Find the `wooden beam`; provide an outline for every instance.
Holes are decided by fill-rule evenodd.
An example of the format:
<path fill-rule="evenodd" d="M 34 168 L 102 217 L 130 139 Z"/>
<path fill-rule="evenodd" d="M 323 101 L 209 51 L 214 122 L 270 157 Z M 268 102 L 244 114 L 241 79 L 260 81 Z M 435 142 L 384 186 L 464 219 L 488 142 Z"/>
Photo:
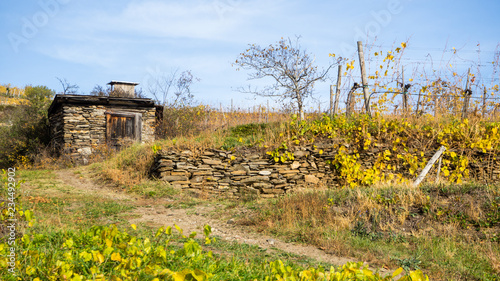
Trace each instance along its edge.
<path fill-rule="evenodd" d="M 371 117 L 371 114 L 369 100 L 369 94 L 368 83 L 367 74 L 365 69 L 365 65 L 363 49 L 362 43 L 361 41 L 357 41 L 359 59 L 360 63 L 361 73 L 362 85 L 363 89 L 364 99 L 365 110 L 367 114 Z"/>

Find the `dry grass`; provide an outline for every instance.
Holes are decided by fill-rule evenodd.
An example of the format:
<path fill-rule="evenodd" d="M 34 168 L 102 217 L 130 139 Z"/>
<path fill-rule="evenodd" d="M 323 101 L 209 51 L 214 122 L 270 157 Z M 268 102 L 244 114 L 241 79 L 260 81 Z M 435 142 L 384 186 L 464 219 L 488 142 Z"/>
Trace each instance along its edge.
<path fill-rule="evenodd" d="M 258 215 L 248 219 L 241 219 L 242 223 L 253 225 L 260 231 L 270 232 L 289 240 L 315 245 L 328 252 L 338 255 L 349 256 L 366 261 L 378 266 L 398 266 L 401 261 L 421 261 L 423 267 L 435 277 L 446 276 L 446 271 L 456 271 L 457 280 L 465 280 L 482 275 L 481 271 L 498 273 L 498 261 L 500 256 L 497 234 L 500 230 L 498 219 L 498 209 L 494 208 L 500 194 L 497 187 L 476 185 L 454 186 L 426 186 L 419 188 L 407 186 L 381 186 L 376 187 L 309 192 L 288 195 L 258 207 Z M 484 225 L 488 220 L 493 223 L 488 226 Z M 476 264 L 472 267 L 471 258 Z"/>
<path fill-rule="evenodd" d="M 148 179 L 150 167 L 152 166 L 154 158 L 154 150 L 148 145 L 135 144 L 130 147 L 120 152 L 103 162 L 94 164 L 93 168 L 99 171 L 101 175 L 104 179 L 112 182 L 122 188 L 130 188 Z"/>

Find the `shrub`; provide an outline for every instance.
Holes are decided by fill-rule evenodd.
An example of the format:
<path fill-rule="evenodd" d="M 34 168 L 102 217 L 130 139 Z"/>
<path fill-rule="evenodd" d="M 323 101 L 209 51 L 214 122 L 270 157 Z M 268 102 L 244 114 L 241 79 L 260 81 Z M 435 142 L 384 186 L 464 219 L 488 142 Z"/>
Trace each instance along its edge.
<path fill-rule="evenodd" d="M 45 86 L 26 86 L 25 91 L 26 103 L 18 106 L 13 111 L 9 126 L 4 126 L 0 127 L 0 167 L 5 168 L 16 166 L 21 167 L 30 166 L 33 162 L 40 149 L 48 145 L 50 141 L 50 136 L 47 110 L 51 102 L 54 92 Z"/>
<path fill-rule="evenodd" d="M 209 112 L 211 111 L 202 105 L 199 106 L 164 106 L 163 119 L 158 131 L 161 136 L 171 138 L 181 136 L 196 135 L 205 130 L 207 126 Z"/>

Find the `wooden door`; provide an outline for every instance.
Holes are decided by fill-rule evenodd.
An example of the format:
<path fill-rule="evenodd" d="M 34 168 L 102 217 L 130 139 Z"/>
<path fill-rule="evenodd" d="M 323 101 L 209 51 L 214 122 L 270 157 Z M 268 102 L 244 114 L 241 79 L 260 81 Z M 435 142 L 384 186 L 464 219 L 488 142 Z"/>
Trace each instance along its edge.
<path fill-rule="evenodd" d="M 121 147 L 128 145 L 135 141 L 140 141 L 141 137 L 141 129 L 142 121 L 141 114 L 132 113 L 128 113 L 106 112 L 106 140 L 109 146 L 116 149 L 121 149 Z"/>

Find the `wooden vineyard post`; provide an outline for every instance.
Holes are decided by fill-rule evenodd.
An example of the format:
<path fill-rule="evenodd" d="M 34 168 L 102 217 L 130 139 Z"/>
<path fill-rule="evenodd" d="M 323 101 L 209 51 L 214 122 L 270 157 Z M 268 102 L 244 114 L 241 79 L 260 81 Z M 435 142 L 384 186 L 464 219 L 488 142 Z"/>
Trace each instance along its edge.
<path fill-rule="evenodd" d="M 331 85 L 330 86 L 330 103 L 329 114 L 332 119 L 334 115 L 333 104 L 334 106 L 334 100 L 333 87 L 335 86 Z"/>
<path fill-rule="evenodd" d="M 269 122 L 270 114 L 269 100 L 267 100 L 266 116 L 266 123 L 267 123 Z"/>
<path fill-rule="evenodd" d="M 413 184 L 414 187 L 417 187 L 425 177 L 433 165 L 438 159 L 441 155 L 446 149 L 446 147 L 442 146 L 440 148 L 429 161 L 418 177 L 416 179 Z"/>
<path fill-rule="evenodd" d="M 403 105 L 402 107 L 403 111 L 403 115 L 406 116 L 407 112 L 407 96 L 405 83 L 404 74 L 404 66 L 402 69 L 402 85 L 401 83 L 402 89 L 402 101 Z"/>
<path fill-rule="evenodd" d="M 233 114 L 234 116 L 233 112 L 234 108 L 233 110 L 233 99 L 231 99 L 230 111 L 228 117 L 228 129 L 231 125 L 231 121 L 233 118 Z"/>
<path fill-rule="evenodd" d="M 421 96 L 422 91 L 420 89 L 418 96 L 416 110 L 415 114 L 418 116 L 419 114 L 419 108 L 420 104 Z"/>
<path fill-rule="evenodd" d="M 464 104 L 463 106 L 461 119 L 463 120 L 463 119 L 467 118 L 467 115 L 468 105 L 472 92 L 473 91 L 469 90 L 469 83 L 470 71 L 470 67 L 467 74 L 467 80 L 465 89 L 463 93 L 464 95 Z"/>
<path fill-rule="evenodd" d="M 371 114 L 369 100 L 369 96 L 368 81 L 365 66 L 364 56 L 362 43 L 361 41 L 357 41 L 359 59 L 360 63 L 361 73 L 362 84 L 363 90 L 364 100 L 365 110 L 367 114 L 371 117 Z"/>
<path fill-rule="evenodd" d="M 439 98 L 437 92 L 435 92 L 434 97 L 434 117 L 437 118 L 439 113 Z"/>
<path fill-rule="evenodd" d="M 341 75 L 342 69 L 342 65 L 339 65 L 338 68 L 338 72 L 337 85 L 336 89 L 334 106 L 333 110 L 333 114 L 337 114 L 338 112 L 338 105 L 340 93 L 341 80 L 342 74 Z"/>
<path fill-rule="evenodd" d="M 351 114 L 351 101 L 353 92 L 351 88 L 347 96 L 346 105 L 346 117 L 349 117 Z"/>
<path fill-rule="evenodd" d="M 439 160 L 437 169 L 436 180 L 435 179 L 436 183 L 439 183 L 439 179 L 440 173 L 442 162 L 442 157 L 439 157 Z"/>
<path fill-rule="evenodd" d="M 486 99 L 487 91 L 486 87 L 484 87 L 482 101 L 482 118 L 485 118 L 486 114 Z"/>
<path fill-rule="evenodd" d="M 354 102 L 355 100 L 354 93 L 360 86 L 356 83 L 354 83 L 351 89 L 348 94 L 346 104 L 346 117 L 348 117 L 352 115 L 354 111 Z"/>

